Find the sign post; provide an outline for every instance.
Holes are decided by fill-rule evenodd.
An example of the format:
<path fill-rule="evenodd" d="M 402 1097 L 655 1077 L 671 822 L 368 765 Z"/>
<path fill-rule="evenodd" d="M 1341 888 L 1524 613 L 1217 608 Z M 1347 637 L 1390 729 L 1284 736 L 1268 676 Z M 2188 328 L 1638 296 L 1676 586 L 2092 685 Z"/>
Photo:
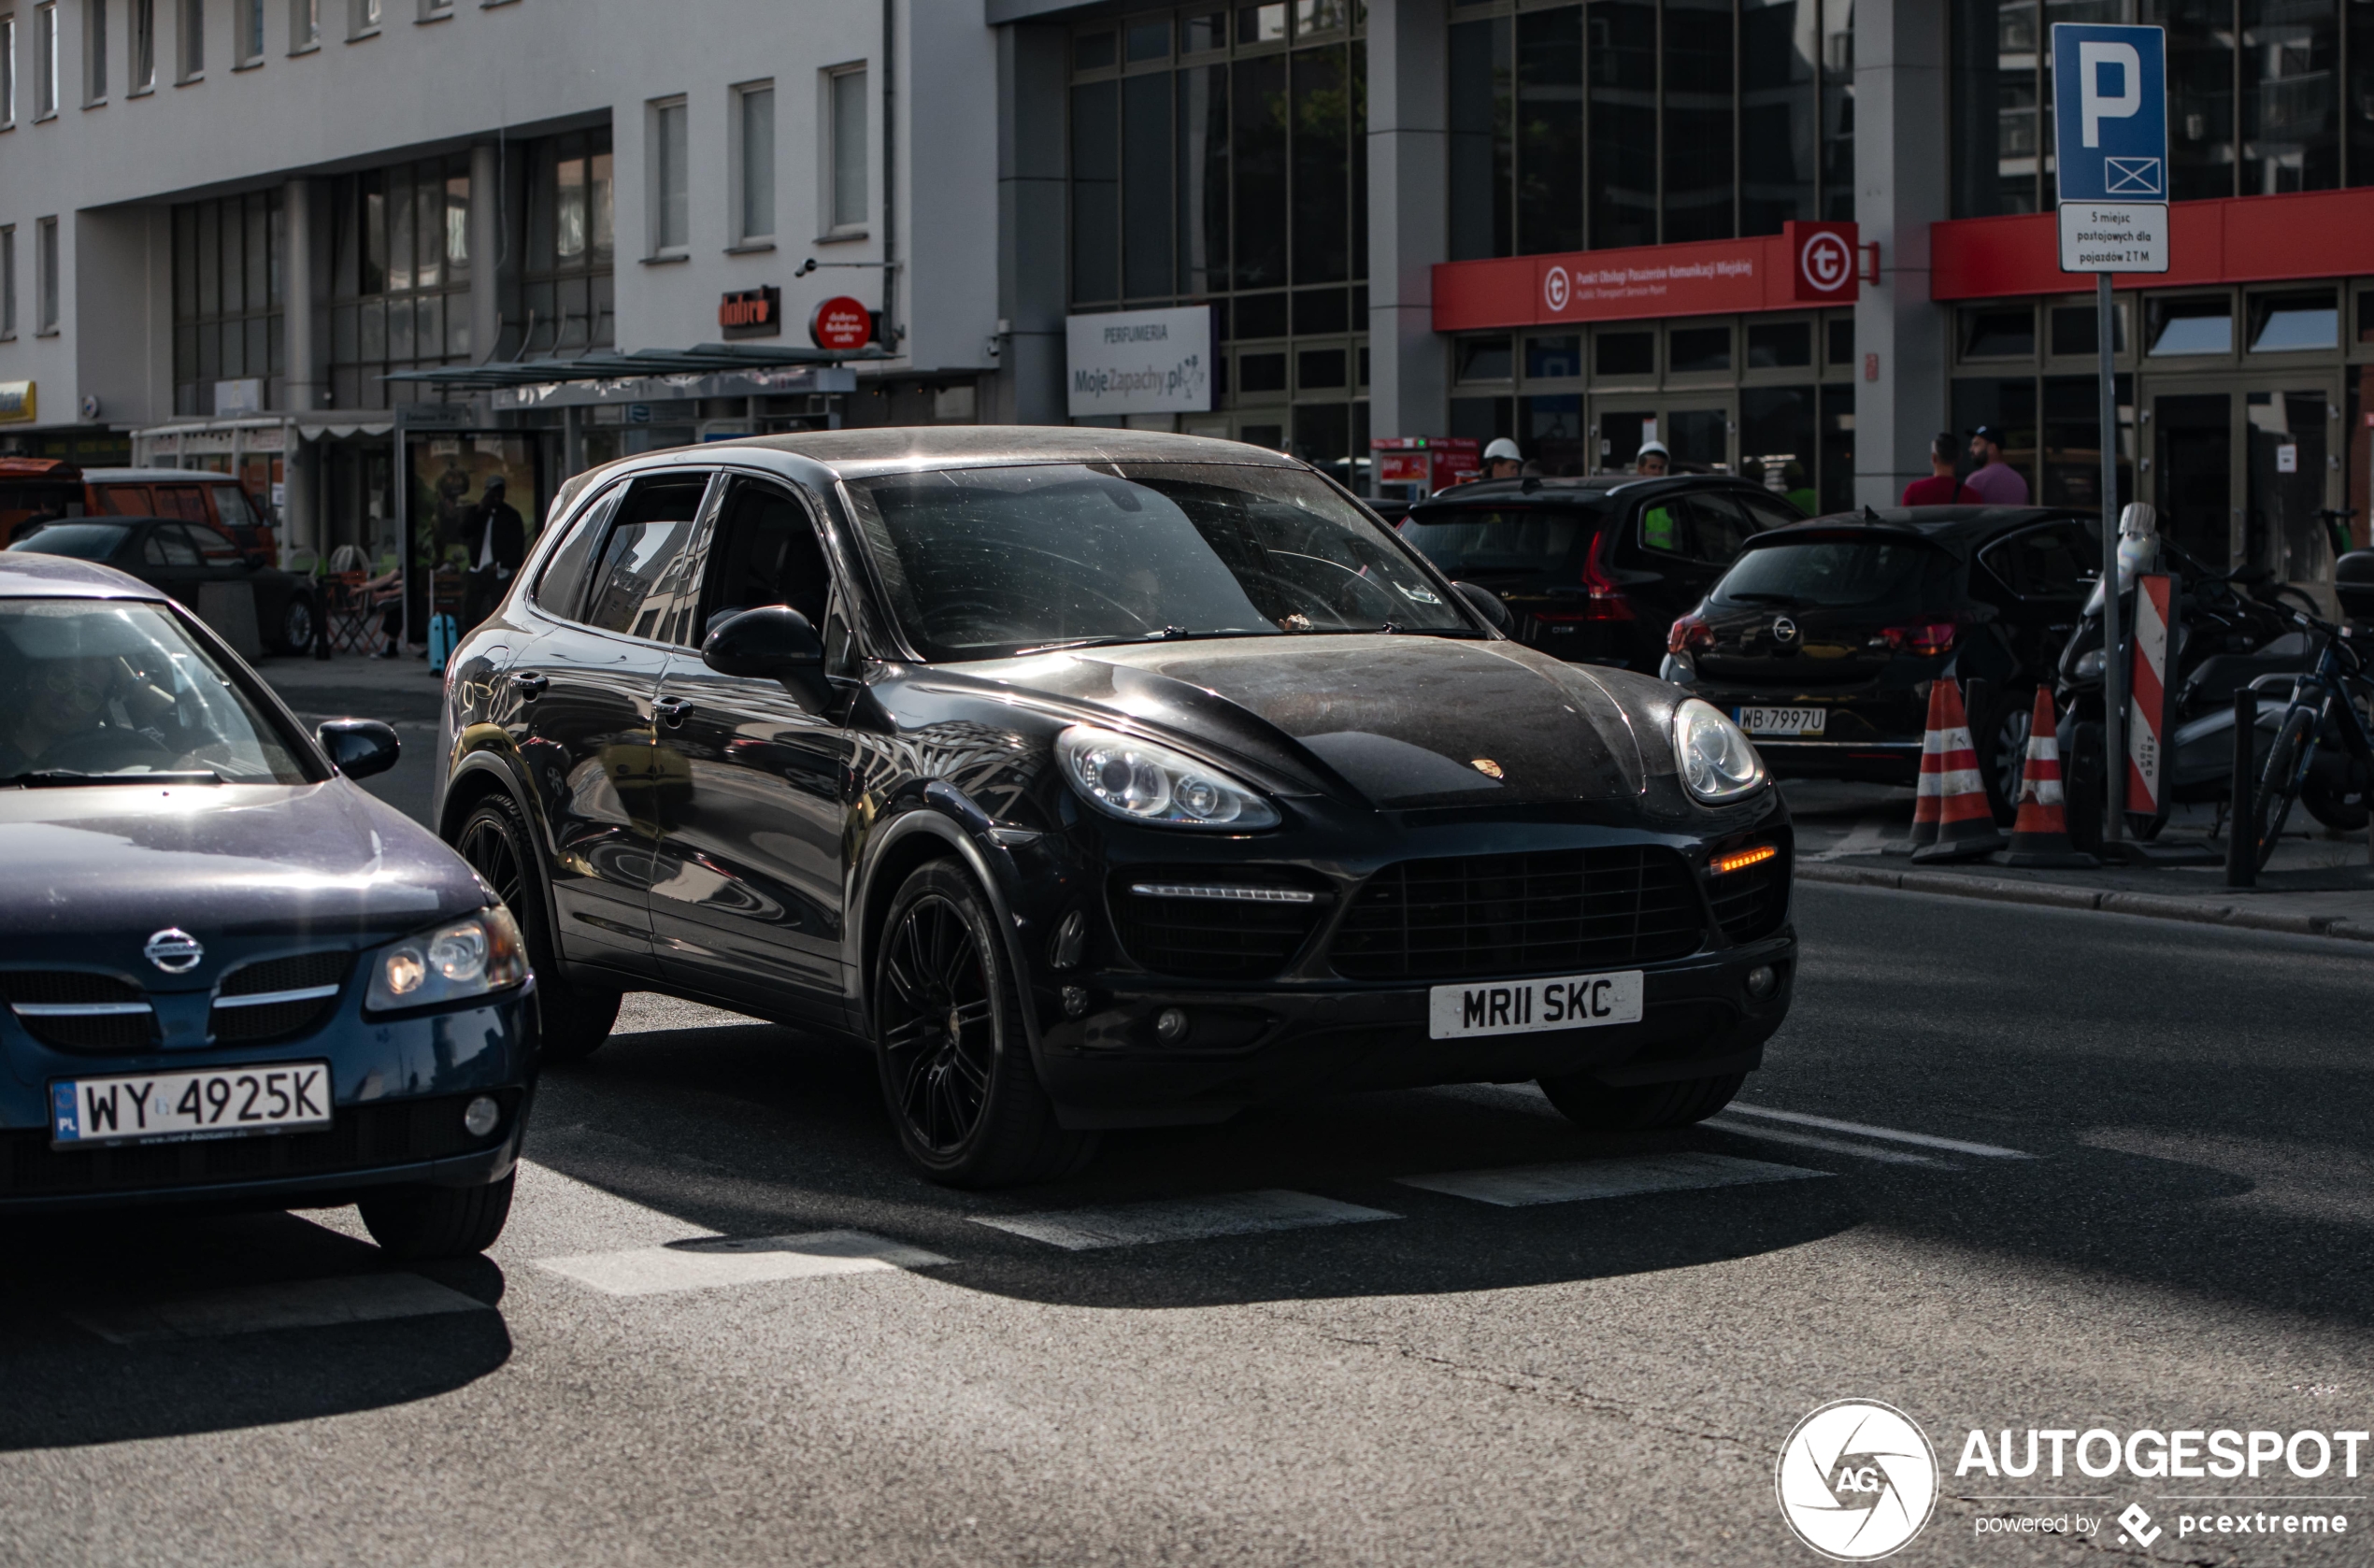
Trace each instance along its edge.
<path fill-rule="evenodd" d="M 2126 671 L 2122 655 L 2118 572 L 2117 439 L 2112 273 L 2165 273 L 2169 267 L 2165 32 L 2159 27 L 2057 23 L 2052 27 L 2059 243 L 2063 271 L 2095 274 L 2102 542 L 2105 799 L 2102 840 L 2112 845 L 2121 839 L 2127 773 L 2124 740 Z"/>

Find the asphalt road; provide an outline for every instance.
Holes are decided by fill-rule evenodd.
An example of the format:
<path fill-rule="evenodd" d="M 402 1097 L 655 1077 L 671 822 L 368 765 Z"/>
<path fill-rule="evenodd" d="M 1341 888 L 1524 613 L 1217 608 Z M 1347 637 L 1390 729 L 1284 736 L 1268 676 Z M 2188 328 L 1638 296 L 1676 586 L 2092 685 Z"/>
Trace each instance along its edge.
<path fill-rule="evenodd" d="M 2374 1151 L 2360 953 L 2346 945 L 1894 893 L 1808 887 L 1799 901 L 1807 954 L 1796 1012 L 1742 1100 L 1855 1129 L 1737 1112 L 1688 1134 L 1621 1140 L 1576 1133 L 1527 1090 L 1484 1088 L 1338 1097 L 1203 1129 L 1113 1135 L 1089 1173 L 1060 1187 L 980 1197 L 935 1190 L 899 1165 L 864 1059 L 770 1028 L 644 997 L 591 1063 L 547 1074 L 512 1226 L 487 1261 L 409 1275 L 383 1270 L 349 1212 L 196 1219 L 92 1219 L 0 1229 L 0 1562 L 1141 1563 L 1816 1563 L 1779 1518 L 1774 1461 L 1795 1422 L 1830 1400 L 1877 1398 L 1909 1413 L 1940 1451 L 1946 1495 L 1901 1563 L 2074 1561 L 2068 1539 L 1980 1535 L 1981 1519 L 2078 1515 L 2104 1521 L 2086 1547 L 2138 1557 L 2114 1516 L 2139 1502 L 2162 1561 L 2364 1562 L 2374 1518 L 2365 1477 L 2223 1483 L 1953 1476 L 1969 1429 L 2367 1429 L 2374 1377 Z M 2346 1538 L 2178 1540 L 2180 1508 L 2329 1508 L 2358 1527 Z M 2285 1504 L 2167 1501 L 2224 1486 Z M 1966 1502 L 2017 1492 L 2094 1502 Z M 1582 1196 L 1661 1179 L 1683 1190 Z"/>

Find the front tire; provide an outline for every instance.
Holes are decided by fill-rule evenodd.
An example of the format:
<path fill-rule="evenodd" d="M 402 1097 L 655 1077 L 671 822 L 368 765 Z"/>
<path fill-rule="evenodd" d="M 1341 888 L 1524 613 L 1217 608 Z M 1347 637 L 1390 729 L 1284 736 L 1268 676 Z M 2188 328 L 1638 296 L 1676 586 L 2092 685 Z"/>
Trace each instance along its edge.
<path fill-rule="evenodd" d="M 395 1261 L 408 1262 L 469 1257 L 484 1251 L 498 1238 L 506 1225 L 515 1186 L 516 1171 L 494 1182 L 478 1187 L 398 1189 L 360 1201 L 358 1207 L 364 1223 L 383 1252 Z"/>
<path fill-rule="evenodd" d="M 311 601 L 302 593 L 291 595 L 285 606 L 279 635 L 279 651 L 285 654 L 300 654 L 311 650 L 315 634 L 315 618 Z"/>
<path fill-rule="evenodd" d="M 536 979 L 540 1026 L 539 1061 L 561 1064 L 582 1060 L 601 1046 L 611 1033 L 622 998 L 618 991 L 583 985 L 565 978 L 547 917 L 543 884 L 530 833 L 516 803 L 499 792 L 480 803 L 466 819 L 453 843 L 460 853 L 493 887 L 522 930 Z"/>
<path fill-rule="evenodd" d="M 1974 734 L 1974 744 L 1983 744 L 1981 774 L 1990 806 L 1999 826 L 2009 827 L 2015 821 L 2033 720 L 2035 688 L 2009 690 L 1992 700 Z"/>
<path fill-rule="evenodd" d="M 1745 1081 L 1743 1074 L 1623 1088 L 1606 1087 L 1584 1073 L 1537 1080 L 1551 1103 L 1579 1127 L 1600 1132 L 1637 1132 L 1677 1129 L 1695 1124 L 1723 1109 Z"/>
<path fill-rule="evenodd" d="M 2315 716 L 2306 708 L 2295 708 L 2287 714 L 2271 748 L 2252 803 L 2252 825 L 2256 867 L 2264 868 L 2273 852 L 2301 784 L 2300 774 L 2306 751 L 2312 740 Z"/>
<path fill-rule="evenodd" d="M 970 877 L 951 861 L 922 865 L 903 883 L 888 913 L 875 956 L 872 993 L 872 1035 L 885 1104 L 906 1156 L 928 1179 L 956 1188 L 994 1188 L 1053 1179 L 1078 1172 L 1094 1153 L 1095 1135 L 1063 1130 L 1031 1061 L 1020 999 L 989 904 Z"/>

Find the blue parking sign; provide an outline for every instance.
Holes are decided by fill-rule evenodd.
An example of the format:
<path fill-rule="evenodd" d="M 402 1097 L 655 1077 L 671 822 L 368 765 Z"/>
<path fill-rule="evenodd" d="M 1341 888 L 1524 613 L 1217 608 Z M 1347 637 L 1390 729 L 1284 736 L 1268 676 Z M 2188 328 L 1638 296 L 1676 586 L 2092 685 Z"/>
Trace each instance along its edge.
<path fill-rule="evenodd" d="M 2168 201 L 2165 34 L 2161 27 L 2056 23 L 2052 29 L 2058 196 L 2064 202 L 2165 203 Z"/>

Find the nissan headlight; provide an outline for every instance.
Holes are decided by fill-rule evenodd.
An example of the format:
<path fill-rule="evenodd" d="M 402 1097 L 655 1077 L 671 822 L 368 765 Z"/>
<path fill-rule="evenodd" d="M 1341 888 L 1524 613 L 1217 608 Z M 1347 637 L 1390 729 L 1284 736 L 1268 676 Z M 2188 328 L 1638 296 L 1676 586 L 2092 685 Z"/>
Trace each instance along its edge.
<path fill-rule="evenodd" d="M 1255 791 L 1209 764 L 1167 747 L 1096 727 L 1073 725 L 1057 736 L 1056 752 L 1067 781 L 1087 802 L 1109 815 L 1126 820 L 1149 824 L 1246 831 L 1275 826 L 1280 820 L 1277 809 Z"/>
<path fill-rule="evenodd" d="M 519 928 L 508 910 L 497 904 L 459 920 L 443 922 L 383 948 L 372 956 L 366 1008 L 372 1011 L 410 1009 L 466 999 L 518 986 L 529 976 L 529 963 Z"/>
<path fill-rule="evenodd" d="M 1679 771 L 1691 794 L 1709 805 L 1733 802 L 1764 785 L 1766 777 L 1766 766 L 1744 733 L 1728 718 L 1705 701 L 1691 697 L 1678 706 L 1673 716 L 1673 742 Z"/>

